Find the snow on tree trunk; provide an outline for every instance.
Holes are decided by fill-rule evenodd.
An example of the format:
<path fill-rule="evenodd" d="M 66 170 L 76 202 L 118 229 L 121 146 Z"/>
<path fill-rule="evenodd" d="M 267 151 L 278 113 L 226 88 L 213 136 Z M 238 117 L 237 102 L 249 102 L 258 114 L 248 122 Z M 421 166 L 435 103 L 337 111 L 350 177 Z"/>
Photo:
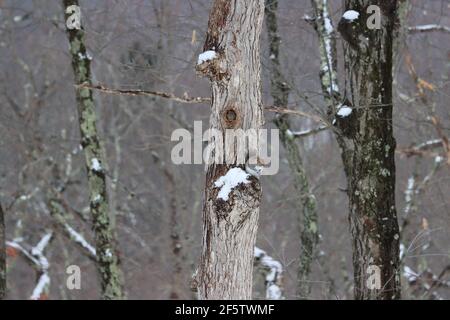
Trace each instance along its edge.
<path fill-rule="evenodd" d="M 299 221 L 301 232 L 301 248 L 298 271 L 298 280 L 297 293 L 299 297 L 307 299 L 310 296 L 311 288 L 309 277 L 311 269 L 311 265 L 319 239 L 318 235 L 316 203 L 315 197 L 310 191 L 309 182 L 297 142 L 295 137 L 292 133 L 288 116 L 287 114 L 277 115 L 274 123 L 280 131 L 280 139 L 287 153 L 287 158 L 294 180 L 294 186 L 298 194 Z M 266 8 L 265 12 L 269 43 L 269 53 L 271 64 L 270 72 L 271 82 L 271 93 L 276 107 L 287 108 L 289 93 L 289 87 L 285 80 L 281 71 L 279 56 L 279 52 L 280 38 L 278 30 L 277 16 L 278 0 L 266 0 Z"/>
<path fill-rule="evenodd" d="M 195 281 L 200 299 L 251 299 L 252 289 L 253 256 L 258 223 L 261 189 L 259 180 L 255 176 L 242 174 L 244 166 L 237 163 L 235 158 L 234 163 L 220 164 L 209 164 L 207 168 L 203 212 L 203 239 L 201 259 Z M 263 113 L 261 97 L 260 58 L 260 37 L 264 12 L 264 0 L 237 1 L 215 0 L 210 13 L 207 36 L 200 63 L 197 67 L 198 72 L 208 77 L 211 81 L 213 98 L 211 108 L 210 127 L 221 131 L 224 138 L 226 129 L 259 129 L 263 124 Z M 227 155 L 236 150 L 226 149 Z"/>
<path fill-rule="evenodd" d="M 352 162 L 346 164 L 350 213 L 350 226 L 353 244 L 354 292 L 356 299 L 400 299 L 399 254 L 399 230 L 395 202 L 395 153 L 396 143 L 393 135 L 392 112 L 393 54 L 394 36 L 397 20 L 397 1 L 346 0 L 345 9 L 359 12 L 359 17 L 353 20 L 341 20 L 339 29 L 345 41 L 346 80 L 349 90 L 345 96 L 349 101 L 352 112 L 344 117 L 336 115 L 336 125 L 347 138 L 353 141 Z M 381 8 L 381 29 L 369 29 L 366 22 L 371 15 L 367 13 L 367 6 L 376 4 Z M 380 284 L 376 279 L 378 269 L 380 273 Z"/>
<path fill-rule="evenodd" d="M 4 213 L 1 204 L 0 205 L 0 300 L 4 299 L 6 295 L 6 259 L 5 230 L 5 226 Z"/>
<path fill-rule="evenodd" d="M 99 137 L 97 133 L 95 108 L 92 90 L 87 88 L 77 88 L 76 93 L 81 139 L 81 144 L 85 154 L 89 188 L 90 202 L 90 207 L 95 235 L 97 259 L 97 266 L 101 281 L 102 299 L 119 299 L 123 297 L 121 278 L 121 274 L 115 248 L 115 240 L 110 224 L 107 193 L 105 166 L 105 158 L 103 154 Z M 85 47 L 84 30 L 80 24 L 80 28 L 70 28 L 67 23 L 67 33 L 70 44 L 70 51 L 76 85 L 86 84 L 91 85 L 90 58 Z M 63 0 L 66 22 L 79 8 L 78 0 Z"/>

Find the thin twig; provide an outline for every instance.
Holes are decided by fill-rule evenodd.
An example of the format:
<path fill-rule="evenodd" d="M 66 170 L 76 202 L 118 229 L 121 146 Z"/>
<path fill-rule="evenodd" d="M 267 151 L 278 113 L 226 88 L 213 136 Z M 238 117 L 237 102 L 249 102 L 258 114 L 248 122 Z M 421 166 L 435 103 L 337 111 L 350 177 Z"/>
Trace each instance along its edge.
<path fill-rule="evenodd" d="M 138 96 L 155 96 L 163 98 L 172 100 L 177 102 L 193 104 L 196 103 L 210 102 L 212 98 L 202 97 L 190 97 L 186 95 L 182 97 L 169 93 L 156 91 L 152 91 L 136 89 L 131 90 L 121 89 L 115 89 L 106 87 L 100 84 L 94 85 L 82 84 L 75 87 L 82 88 L 87 88 L 93 90 L 97 90 L 106 93 L 119 95 Z"/>

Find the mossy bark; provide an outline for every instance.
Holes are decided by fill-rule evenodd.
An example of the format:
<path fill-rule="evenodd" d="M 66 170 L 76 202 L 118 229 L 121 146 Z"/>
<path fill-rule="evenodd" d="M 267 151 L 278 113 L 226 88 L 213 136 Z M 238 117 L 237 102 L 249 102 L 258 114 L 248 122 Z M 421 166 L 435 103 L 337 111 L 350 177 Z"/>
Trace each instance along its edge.
<path fill-rule="evenodd" d="M 350 213 L 349 219 L 353 243 L 354 291 L 355 299 L 378 299 L 387 300 L 400 298 L 399 256 L 399 229 L 395 201 L 395 152 L 396 144 L 393 132 L 392 114 L 393 110 L 392 90 L 393 80 L 393 54 L 394 36 L 397 25 L 397 1 L 346 0 L 345 10 L 355 10 L 360 12 L 360 18 L 355 23 L 353 39 L 358 39 L 356 47 L 345 41 L 344 49 L 347 65 L 345 74 L 349 89 L 348 97 L 353 108 L 352 116 L 345 122 L 337 122 L 341 128 L 354 143 L 351 167 L 347 168 L 348 190 Z M 378 5 L 381 10 L 381 29 L 368 29 L 366 22 L 370 15 L 366 13 L 368 5 Z M 370 285 L 375 266 L 380 272 L 380 285 Z"/>
<path fill-rule="evenodd" d="M 274 123 L 280 131 L 280 139 L 286 151 L 288 163 L 294 178 L 293 184 L 298 195 L 299 219 L 301 239 L 301 249 L 299 257 L 298 276 L 297 295 L 302 299 L 306 299 L 310 296 L 311 288 L 309 277 L 311 270 L 311 264 L 314 257 L 319 238 L 318 235 L 318 220 L 316 206 L 316 200 L 310 190 L 309 182 L 298 145 L 291 131 L 290 123 L 288 115 L 277 115 Z M 266 0 L 265 13 L 269 44 L 271 92 L 276 107 L 287 108 L 289 93 L 289 87 L 284 78 L 281 69 L 279 55 L 279 48 L 281 39 L 279 35 L 277 18 L 278 0 Z"/>
<path fill-rule="evenodd" d="M 114 235 L 110 225 L 105 168 L 106 162 L 103 154 L 100 140 L 97 132 L 95 107 L 92 90 L 86 88 L 76 87 L 76 93 L 81 139 L 81 145 L 84 150 L 89 187 L 90 207 L 94 231 L 97 256 L 97 265 L 100 278 L 103 299 L 123 299 L 122 279 L 116 252 Z M 72 63 L 76 85 L 91 84 L 90 58 L 87 53 L 84 37 L 85 33 L 81 25 L 79 29 L 66 29 L 69 40 Z M 79 7 L 78 0 L 63 0 L 66 21 L 72 12 L 67 12 L 67 8 L 71 6 Z"/>
<path fill-rule="evenodd" d="M 346 92 L 333 89 L 337 87 L 335 36 L 329 13 L 328 0 L 311 0 L 316 13 L 315 27 L 319 37 L 321 61 L 321 80 L 328 111 L 341 152 L 348 185 L 349 209 L 349 217 L 353 248 L 354 294 L 356 299 L 400 299 L 399 266 L 399 230 L 395 202 L 395 140 L 393 136 L 392 115 L 393 49 L 395 32 L 397 25 L 397 1 L 346 0 L 344 11 L 353 10 L 360 12 L 359 18 L 351 22 L 341 20 L 339 29 L 344 40 Z M 377 5 L 381 12 L 381 29 L 369 29 L 366 22 L 369 17 L 367 11 L 368 5 Z M 352 111 L 348 117 L 336 116 L 337 106 L 342 103 L 351 107 Z M 379 270 L 380 284 L 375 280 Z"/>

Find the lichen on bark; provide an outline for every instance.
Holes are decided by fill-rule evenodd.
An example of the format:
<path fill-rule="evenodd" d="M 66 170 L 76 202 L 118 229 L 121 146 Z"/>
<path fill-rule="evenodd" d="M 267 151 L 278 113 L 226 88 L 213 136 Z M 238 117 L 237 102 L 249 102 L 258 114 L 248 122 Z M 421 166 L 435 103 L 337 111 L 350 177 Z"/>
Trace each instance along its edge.
<path fill-rule="evenodd" d="M 389 7 L 382 1 L 366 1 L 346 0 L 345 10 L 360 8 L 362 21 L 367 18 L 364 9 L 373 4 L 380 5 L 383 16 L 380 30 L 369 30 L 364 23 L 360 23 L 360 31 L 368 41 L 360 43 L 358 49 L 346 44 L 345 49 L 345 61 L 352 61 L 351 68 L 346 68 L 346 78 L 349 85 L 349 98 L 353 106 L 358 109 L 354 122 L 352 165 L 347 174 L 350 211 L 350 227 L 353 241 L 354 289 L 355 299 L 388 299 L 400 299 L 399 255 L 399 245 L 398 240 L 399 230 L 395 202 L 395 150 L 396 146 L 393 130 L 392 116 L 393 110 L 392 88 L 393 78 L 393 54 L 394 36 L 397 25 L 397 1 L 390 1 Z M 369 271 L 371 266 L 377 266 L 381 272 L 381 286 L 377 288 L 369 285 L 371 275 Z"/>
<path fill-rule="evenodd" d="M 99 272 L 103 299 L 123 299 L 122 277 L 116 252 L 114 234 L 110 224 L 105 168 L 106 162 L 97 131 L 95 107 L 92 90 L 79 86 L 83 84 L 91 85 L 90 57 L 87 53 L 84 37 L 85 33 L 82 27 L 78 29 L 70 29 L 67 26 L 66 31 L 69 39 L 72 64 L 75 78 L 77 107 L 81 138 L 81 143 L 85 156 L 89 190 L 90 208 L 95 236 L 95 240 L 97 256 L 97 268 Z M 74 5 L 79 7 L 78 0 L 63 0 L 63 4 L 66 21 L 69 16 L 67 8 Z"/>
<path fill-rule="evenodd" d="M 310 189 L 309 182 L 297 142 L 291 133 L 290 121 L 288 115 L 276 115 L 274 122 L 280 132 L 280 139 L 287 153 L 287 158 L 289 166 L 293 175 L 293 184 L 297 193 L 299 213 L 298 218 L 301 242 L 301 250 L 299 257 L 297 295 L 302 299 L 307 299 L 311 292 L 311 283 L 309 278 L 311 270 L 311 265 L 315 255 L 319 239 L 318 232 L 318 220 L 316 206 L 316 200 Z M 270 70 L 271 92 L 276 107 L 287 108 L 290 89 L 281 71 L 281 66 L 279 56 L 279 49 L 281 40 L 279 35 L 277 19 L 278 0 L 266 0 L 265 13 L 269 44 Z"/>

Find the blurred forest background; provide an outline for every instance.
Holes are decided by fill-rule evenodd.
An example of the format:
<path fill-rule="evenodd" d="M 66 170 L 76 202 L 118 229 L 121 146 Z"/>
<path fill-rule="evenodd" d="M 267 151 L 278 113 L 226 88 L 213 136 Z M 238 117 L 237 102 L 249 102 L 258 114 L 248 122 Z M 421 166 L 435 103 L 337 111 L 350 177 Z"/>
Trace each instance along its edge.
<path fill-rule="evenodd" d="M 49 191 L 58 186 L 70 226 L 92 244 L 85 162 L 80 147 L 74 82 L 61 2 L 56 0 L 2 0 L 0 4 L 0 200 L 5 213 L 7 240 L 30 250 L 50 231 L 57 228 L 49 208 Z M 209 111 L 208 104 L 185 104 L 159 97 L 114 95 L 96 91 L 95 100 L 100 132 L 106 153 L 111 218 L 117 235 L 118 254 L 123 272 L 127 298 L 135 299 L 195 298 L 188 285 L 201 253 L 201 208 L 205 176 L 203 165 L 174 165 L 171 161 L 171 133 L 178 128 L 193 129 L 193 120 L 202 120 L 204 129 L 208 127 Z M 450 298 L 449 282 L 450 246 L 450 181 L 448 151 L 444 138 L 450 136 L 450 29 L 427 31 L 409 28 L 396 59 L 394 102 L 394 128 L 397 141 L 397 207 L 403 242 L 403 299 Z M 92 59 L 93 82 L 112 88 L 152 90 L 192 97 L 210 97 L 209 81 L 196 76 L 195 69 L 198 55 L 202 52 L 211 0 L 85 0 L 80 2 L 88 52 Z M 351 299 L 353 279 L 345 177 L 338 146 L 331 132 L 325 131 L 297 139 L 310 183 L 318 205 L 320 241 L 318 253 L 312 264 L 310 299 Z M 310 0 L 279 0 L 278 19 L 281 37 L 280 58 L 283 73 L 291 89 L 289 108 L 310 113 L 324 109 L 319 77 L 320 63 L 317 35 L 308 18 L 313 14 Z M 296 300 L 297 271 L 300 248 L 301 214 L 283 148 L 281 148 L 279 174 L 262 178 L 263 194 L 257 245 L 282 264 L 284 297 Z M 58 231 L 45 251 L 51 285 L 45 299 L 97 299 L 100 291 L 94 264 L 79 246 Z M 28 299 L 36 285 L 37 273 L 15 246 L 8 246 L 8 299 Z M 412 0 L 406 23 L 410 27 L 432 24 L 450 27 L 450 2 L 446 0 Z M 263 29 L 262 40 L 263 97 L 265 105 L 271 105 L 267 32 Z M 66 267 L 70 265 L 79 265 L 82 271 L 81 290 L 67 290 Z M 318 126 L 313 120 L 291 115 L 292 126 L 297 132 Z M 264 299 L 264 278 L 258 275 L 254 277 L 255 298 Z M 342 1 L 331 1 L 333 19 L 336 25 L 342 14 Z M 274 114 L 266 111 L 266 127 L 271 128 Z M 440 120 L 439 131 L 431 116 Z M 343 48 L 338 38 L 338 51 Z"/>

